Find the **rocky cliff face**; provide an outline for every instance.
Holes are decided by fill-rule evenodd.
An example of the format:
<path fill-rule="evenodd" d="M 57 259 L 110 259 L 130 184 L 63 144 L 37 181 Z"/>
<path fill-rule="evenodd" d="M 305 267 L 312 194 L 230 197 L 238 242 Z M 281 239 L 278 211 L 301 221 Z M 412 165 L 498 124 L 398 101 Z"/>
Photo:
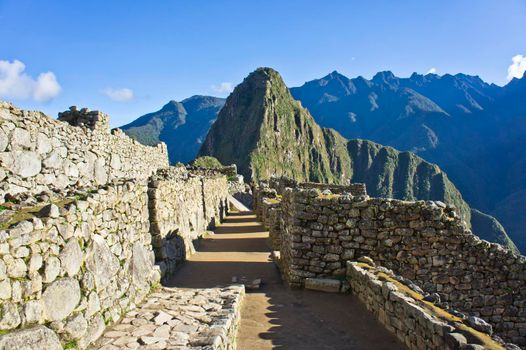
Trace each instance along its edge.
<path fill-rule="evenodd" d="M 459 192 L 442 171 L 436 165 L 429 163 L 409 152 L 402 152 L 365 140 L 347 140 L 334 130 L 321 128 L 314 120 L 308 111 L 295 101 L 278 73 L 270 68 L 260 68 L 248 76 L 232 93 L 211 129 L 200 151 L 200 155 L 212 155 L 225 164 L 234 163 L 238 165 L 239 172 L 249 179 L 256 180 L 269 178 L 273 174 L 289 176 L 301 181 L 305 180 L 330 183 L 365 182 L 371 195 L 411 200 L 418 199 L 441 200 L 456 205 L 465 221 L 470 222 L 470 210 Z"/>

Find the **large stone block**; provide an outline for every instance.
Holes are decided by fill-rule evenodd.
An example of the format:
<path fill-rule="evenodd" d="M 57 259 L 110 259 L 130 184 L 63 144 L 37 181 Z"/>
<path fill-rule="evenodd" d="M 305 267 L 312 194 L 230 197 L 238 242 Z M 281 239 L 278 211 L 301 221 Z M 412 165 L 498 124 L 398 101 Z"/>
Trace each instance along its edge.
<path fill-rule="evenodd" d="M 329 292 L 338 293 L 340 290 L 341 284 L 340 280 L 333 279 L 311 278 L 305 278 L 305 289 L 307 289 L 325 292 Z"/>
<path fill-rule="evenodd" d="M 44 326 L 41 325 L 16 331 L 0 336 L 0 349 L 11 350 L 62 350 L 62 346 L 58 337 L 55 332 Z"/>
<path fill-rule="evenodd" d="M 92 242 L 86 253 L 85 261 L 87 270 L 93 273 L 97 290 L 101 290 L 110 284 L 113 278 L 117 273 L 120 267 L 119 261 L 111 251 L 105 239 L 99 235 L 92 235 Z"/>
<path fill-rule="evenodd" d="M 44 306 L 44 314 L 47 321 L 57 321 L 62 320 L 69 316 L 78 304 L 81 296 L 80 289 L 78 281 L 72 278 L 64 278 L 56 281 L 47 287 L 42 295 L 42 299 Z"/>

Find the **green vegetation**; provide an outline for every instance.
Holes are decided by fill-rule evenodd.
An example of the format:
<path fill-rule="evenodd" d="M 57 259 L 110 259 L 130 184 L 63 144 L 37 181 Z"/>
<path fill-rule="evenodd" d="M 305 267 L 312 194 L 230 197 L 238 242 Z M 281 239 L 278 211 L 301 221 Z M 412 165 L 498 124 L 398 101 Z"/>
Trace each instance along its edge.
<path fill-rule="evenodd" d="M 69 349 L 77 349 L 78 347 L 77 341 L 76 340 L 72 340 L 65 343 L 63 347 L 64 350 Z"/>
<path fill-rule="evenodd" d="M 5 207 L 7 206 L 0 205 L 0 213 L 1 213 L 9 208 Z"/>
<path fill-rule="evenodd" d="M 220 168 L 224 167 L 223 166 L 219 160 L 217 158 L 209 156 L 201 156 L 192 161 L 190 165 L 198 167 L 215 169 Z"/>
<path fill-rule="evenodd" d="M 503 226 L 493 217 L 489 215 L 483 213 L 475 209 L 471 209 L 471 216 L 472 228 L 473 232 L 483 239 L 488 241 L 493 242 L 499 243 L 509 248 L 513 251 L 518 254 L 519 250 L 514 243 L 509 237 L 506 232 Z"/>
<path fill-rule="evenodd" d="M 6 229 L 15 224 L 25 220 L 28 220 L 35 216 L 46 204 L 41 204 L 31 207 L 21 208 L 16 211 L 4 222 L 0 222 L 0 230 Z M 61 208 L 68 204 L 73 202 L 75 199 L 68 198 L 61 200 L 52 202 L 60 208 Z"/>

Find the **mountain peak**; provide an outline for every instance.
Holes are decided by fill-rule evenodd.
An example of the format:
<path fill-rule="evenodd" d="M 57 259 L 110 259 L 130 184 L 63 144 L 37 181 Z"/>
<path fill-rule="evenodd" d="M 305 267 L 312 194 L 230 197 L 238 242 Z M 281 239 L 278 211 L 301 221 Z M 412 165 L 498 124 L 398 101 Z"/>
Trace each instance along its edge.
<path fill-rule="evenodd" d="M 398 87 L 399 83 L 398 78 L 390 71 L 383 71 L 376 73 L 372 80 L 374 83 L 382 85 L 386 85 L 392 88 L 394 88 Z"/>
<path fill-rule="evenodd" d="M 373 78 L 372 80 L 378 80 L 382 79 L 383 80 L 387 80 L 396 79 L 396 76 L 391 72 L 393 71 L 381 71 L 377 73 L 376 73 Z"/>
<path fill-rule="evenodd" d="M 181 103 L 174 100 L 170 100 L 169 102 L 164 105 L 161 109 L 161 111 L 166 112 L 170 112 L 175 111 L 180 112 L 184 112 L 184 107 Z"/>

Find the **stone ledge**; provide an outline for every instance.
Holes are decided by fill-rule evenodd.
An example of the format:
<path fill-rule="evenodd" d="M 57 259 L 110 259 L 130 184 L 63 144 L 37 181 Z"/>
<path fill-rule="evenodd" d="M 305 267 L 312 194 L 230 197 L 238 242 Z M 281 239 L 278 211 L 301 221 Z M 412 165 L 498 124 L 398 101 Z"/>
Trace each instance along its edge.
<path fill-rule="evenodd" d="M 365 263 L 347 262 L 347 276 L 352 294 L 358 297 L 365 305 L 388 330 L 396 335 L 400 341 L 410 349 L 490 349 L 512 349 L 517 347 L 512 344 L 503 345 L 492 339 L 489 335 L 476 330 L 463 323 L 462 319 L 436 306 L 430 302 L 425 301 L 423 296 L 389 275 L 390 271 L 384 268 L 377 268 Z"/>
<path fill-rule="evenodd" d="M 144 304 L 137 309 L 128 313 L 120 323 L 106 330 L 102 337 L 95 343 L 92 349 L 111 350 L 145 347 L 159 349 L 171 349 L 176 348 L 187 349 L 234 350 L 236 346 L 236 334 L 240 320 L 241 304 L 245 291 L 243 285 L 235 285 L 225 288 L 192 289 L 180 288 L 162 288 L 149 296 Z"/>

